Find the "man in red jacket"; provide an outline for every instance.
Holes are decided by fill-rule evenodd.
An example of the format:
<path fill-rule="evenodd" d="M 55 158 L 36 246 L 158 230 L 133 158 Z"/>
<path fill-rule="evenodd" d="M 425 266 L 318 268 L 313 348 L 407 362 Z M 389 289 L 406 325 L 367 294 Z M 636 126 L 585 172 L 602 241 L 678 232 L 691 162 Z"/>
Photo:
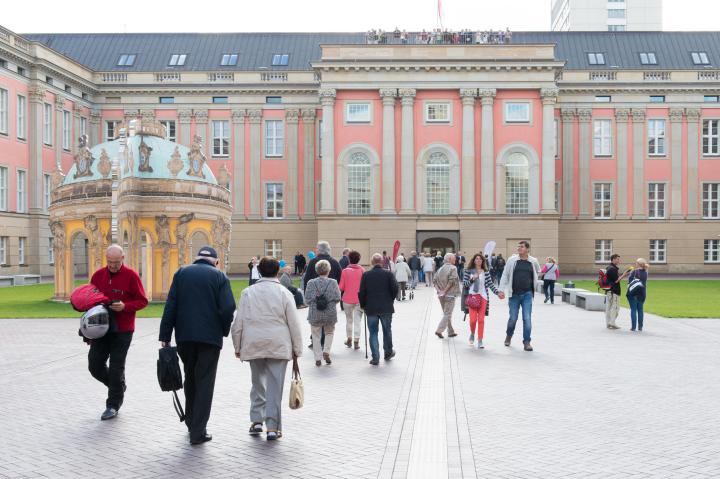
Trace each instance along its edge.
<path fill-rule="evenodd" d="M 91 283 L 112 301 L 109 308 L 114 319 L 111 329 L 105 336 L 91 341 L 88 357 L 89 370 L 93 377 L 107 386 L 108 394 L 105 410 L 101 416 L 101 420 L 108 420 L 116 417 L 123 401 L 126 388 L 124 372 L 126 358 L 135 327 L 135 312 L 146 307 L 148 303 L 141 280 L 136 272 L 123 264 L 124 256 L 123 248 L 113 243 L 106 251 L 107 266 L 96 271 L 91 278 Z"/>

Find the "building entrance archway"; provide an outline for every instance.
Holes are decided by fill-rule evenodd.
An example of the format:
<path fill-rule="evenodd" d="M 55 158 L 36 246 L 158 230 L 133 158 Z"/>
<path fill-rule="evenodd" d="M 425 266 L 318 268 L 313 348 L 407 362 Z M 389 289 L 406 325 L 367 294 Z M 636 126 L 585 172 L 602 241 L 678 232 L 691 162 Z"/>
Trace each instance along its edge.
<path fill-rule="evenodd" d="M 418 231 L 416 234 L 416 240 L 419 252 L 435 252 L 439 251 L 443 254 L 450 252 L 456 252 L 459 248 L 459 231 Z"/>
<path fill-rule="evenodd" d="M 87 236 L 82 230 L 74 235 L 71 241 L 71 254 L 72 276 L 73 280 L 78 279 L 88 279 L 93 272 L 91 271 L 89 253 L 89 241 Z"/>

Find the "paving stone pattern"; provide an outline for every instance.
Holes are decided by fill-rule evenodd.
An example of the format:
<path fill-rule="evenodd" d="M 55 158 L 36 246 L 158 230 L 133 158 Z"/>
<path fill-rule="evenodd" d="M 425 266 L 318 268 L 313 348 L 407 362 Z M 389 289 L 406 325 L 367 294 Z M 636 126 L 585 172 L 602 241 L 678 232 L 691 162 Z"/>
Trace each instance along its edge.
<path fill-rule="evenodd" d="M 413 301 L 399 303 L 393 325 L 397 357 L 372 368 L 361 351 L 353 351 L 343 346 L 344 316 L 341 312 L 332 365 L 315 368 L 310 350 L 300 359 L 306 394 L 306 407 L 293 412 L 283 403 L 283 438 L 275 443 L 247 436 L 250 378 L 249 367 L 234 358 L 229 340 L 222 352 L 209 431 L 215 436 L 211 443 L 190 447 L 186 431 L 175 415 L 169 393 L 160 393 L 155 374 L 158 319 L 140 319 L 128 358 L 126 400 L 116 420 L 100 422 L 106 390 L 87 373 L 87 348 L 76 335 L 77 319 L 0 319 L 0 478 L 154 478 L 158 477 L 309 478 L 452 478 L 469 477 L 514 478 L 715 478 L 720 476 L 720 347 L 720 319 L 667 320 L 647 315 L 644 333 L 628 332 L 629 311 L 621 310 L 620 331 L 605 330 L 602 313 L 589 313 L 567 305 L 534 303 L 533 353 L 522 352 L 520 324 L 511 349 L 502 345 L 508 306 L 496 299 L 486 326 L 486 350 L 475 350 L 467 344 L 468 327 L 458 309 L 454 315 L 458 338 L 439 340 L 433 333 L 442 313 L 431 289 L 422 288 Z M 310 333 L 302 312 L 305 339 Z"/>

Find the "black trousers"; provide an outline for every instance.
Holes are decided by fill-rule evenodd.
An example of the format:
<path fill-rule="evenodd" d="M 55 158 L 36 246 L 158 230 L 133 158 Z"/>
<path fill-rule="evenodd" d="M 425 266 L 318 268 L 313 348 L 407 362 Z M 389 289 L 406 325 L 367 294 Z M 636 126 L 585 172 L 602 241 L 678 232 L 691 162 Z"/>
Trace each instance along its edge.
<path fill-rule="evenodd" d="M 210 415 L 218 362 L 221 348 L 210 344 L 197 342 L 179 342 L 177 346 L 178 353 L 183 363 L 185 376 L 184 389 L 186 402 L 185 407 L 186 417 L 185 421 L 189 431 L 191 440 L 201 438 L 206 432 L 206 426 Z"/>
<path fill-rule="evenodd" d="M 106 403 L 106 407 L 119 410 L 123 402 L 125 387 L 125 365 L 127 353 L 132 340 L 133 332 L 110 332 L 101 338 L 92 340 L 88 356 L 88 368 L 92 376 L 109 388 Z"/>

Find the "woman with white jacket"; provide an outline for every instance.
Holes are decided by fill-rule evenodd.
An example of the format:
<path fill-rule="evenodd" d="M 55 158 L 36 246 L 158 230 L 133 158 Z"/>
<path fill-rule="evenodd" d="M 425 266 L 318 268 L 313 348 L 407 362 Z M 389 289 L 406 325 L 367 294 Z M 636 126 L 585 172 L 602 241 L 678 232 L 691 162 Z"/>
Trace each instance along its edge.
<path fill-rule="evenodd" d="M 396 281 L 399 283 L 401 295 L 401 300 L 405 300 L 406 286 L 408 281 L 412 275 L 412 271 L 408 265 L 405 261 L 403 256 L 398 256 L 394 272 Z"/>
<path fill-rule="evenodd" d="M 250 416 L 251 423 L 249 434 L 258 435 L 263 432 L 263 422 L 266 427 L 267 440 L 275 440 L 282 436 L 281 409 L 287 362 L 302 355 L 301 329 L 298 321 L 295 303 L 292 295 L 277 279 L 279 264 L 275 258 L 265 257 L 259 261 L 258 270 L 261 277 L 252 287 L 244 289 L 240 297 L 237 315 L 231 330 L 236 358 L 250 363 L 252 386 L 250 394 L 251 403 Z"/>
<path fill-rule="evenodd" d="M 422 262 L 422 266 L 425 277 L 425 283 L 429 288 L 433 283 L 433 275 L 435 268 L 435 263 L 433 257 L 431 257 L 429 253 L 425 253 Z"/>

